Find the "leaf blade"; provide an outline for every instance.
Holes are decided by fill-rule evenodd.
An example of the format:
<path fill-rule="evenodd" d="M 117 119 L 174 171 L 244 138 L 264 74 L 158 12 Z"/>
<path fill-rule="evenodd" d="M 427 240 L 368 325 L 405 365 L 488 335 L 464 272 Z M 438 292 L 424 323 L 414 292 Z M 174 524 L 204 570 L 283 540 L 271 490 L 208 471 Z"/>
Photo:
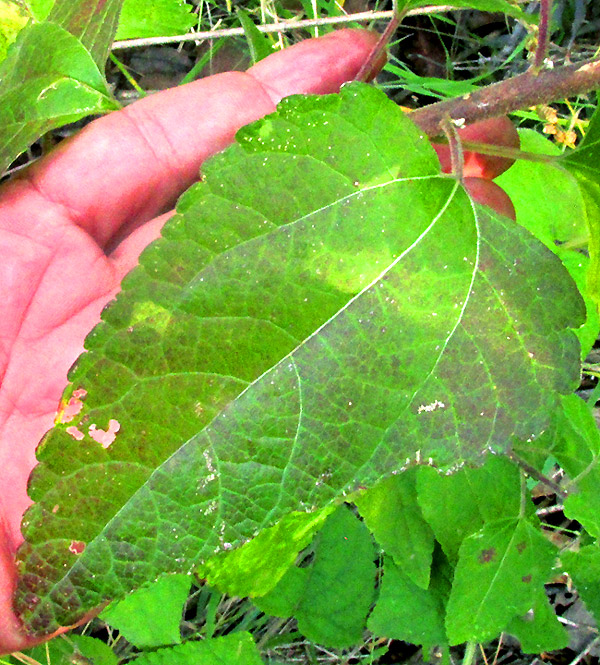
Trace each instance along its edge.
<path fill-rule="evenodd" d="M 528 438 L 542 430 L 557 399 L 554 391 L 569 391 L 578 378 L 578 349 L 575 337 L 565 329 L 582 318 L 582 304 L 557 259 L 511 222 L 491 217 L 473 204 L 452 179 L 438 175 L 434 151 L 396 107 L 371 88 L 351 85 L 338 97 L 288 99 L 277 114 L 240 132 L 239 144 L 205 166 L 206 181 L 181 199 L 179 213 L 125 281 L 123 292 L 85 342 L 87 350 L 71 373 L 72 390 L 88 390 L 76 421 L 60 424 L 38 449 L 40 463 L 28 486 L 35 503 L 24 523 L 28 544 L 21 549 L 20 611 L 32 631 L 44 632 L 94 606 L 108 595 L 113 599 L 162 572 L 186 572 L 219 550 L 244 542 L 291 511 L 327 507 L 361 484 L 371 484 L 418 456 L 446 467 L 481 461 L 490 446 L 502 451 L 513 436 Z M 92 425 L 103 429 L 112 418 L 124 423 L 114 442 L 104 449 L 88 432 Z M 566 301 L 555 317 L 548 317 L 546 297 Z M 511 393 L 516 370 L 523 378 L 518 395 Z M 102 483 L 111 488 L 97 499 Z M 464 381 L 478 389 L 464 393 Z M 298 181 L 299 168 L 308 178 Z"/>

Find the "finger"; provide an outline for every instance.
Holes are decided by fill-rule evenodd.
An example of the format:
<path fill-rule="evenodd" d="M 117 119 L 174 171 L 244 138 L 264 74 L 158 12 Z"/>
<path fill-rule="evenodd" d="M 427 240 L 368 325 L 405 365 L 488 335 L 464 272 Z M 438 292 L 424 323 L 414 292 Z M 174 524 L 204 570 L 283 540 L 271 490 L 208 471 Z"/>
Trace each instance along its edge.
<path fill-rule="evenodd" d="M 204 79 L 145 98 L 126 108 L 95 121 L 73 139 L 62 144 L 55 151 L 24 174 L 33 194 L 59 209 L 90 234 L 105 248 L 126 222 L 134 227 L 171 207 L 177 196 L 195 180 L 201 162 L 231 142 L 238 128 L 274 110 L 274 104 L 280 97 L 297 92 L 320 93 L 336 91 L 343 82 L 353 77 L 377 40 L 373 33 L 356 30 L 340 30 L 324 38 L 308 40 L 269 57 L 246 73 L 231 72 Z"/>
<path fill-rule="evenodd" d="M 154 240 L 160 236 L 161 229 L 166 222 L 174 213 L 174 211 L 170 211 L 151 220 L 145 223 L 136 229 L 121 242 L 109 256 L 112 262 L 119 281 L 138 263 L 139 256 L 144 249 Z"/>

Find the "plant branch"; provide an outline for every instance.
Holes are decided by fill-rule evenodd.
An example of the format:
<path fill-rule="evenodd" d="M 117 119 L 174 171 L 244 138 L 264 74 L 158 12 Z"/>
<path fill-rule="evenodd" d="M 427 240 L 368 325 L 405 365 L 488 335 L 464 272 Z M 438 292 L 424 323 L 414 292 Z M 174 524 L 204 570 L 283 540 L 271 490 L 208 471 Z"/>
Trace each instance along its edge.
<path fill-rule="evenodd" d="M 429 137 L 436 137 L 443 133 L 442 124 L 444 118 L 448 116 L 455 122 L 469 124 L 474 122 L 504 115 L 510 112 L 583 94 L 600 88 L 600 59 L 594 59 L 584 62 L 545 70 L 537 73 L 530 71 L 507 80 L 484 87 L 460 97 L 432 104 L 413 111 L 410 116 Z"/>
<path fill-rule="evenodd" d="M 567 492 L 556 483 L 537 470 L 514 452 L 510 451 L 508 454 L 509 459 L 513 461 L 528 475 L 544 485 L 555 493 L 557 497 L 564 501 L 567 496 Z"/>
<path fill-rule="evenodd" d="M 549 38 L 549 27 L 551 12 L 552 0 L 540 0 L 540 17 L 538 31 L 538 39 L 534 59 L 533 72 L 538 73 L 542 70 L 548 50 Z"/>
<path fill-rule="evenodd" d="M 393 14 L 384 31 L 380 37 L 378 42 L 354 79 L 360 81 L 369 81 L 377 63 L 383 57 L 385 63 L 385 50 L 392 37 L 406 14 L 406 10 L 403 8 L 399 11 L 398 4 L 398 0 L 393 0 Z"/>
<path fill-rule="evenodd" d="M 278 33 L 324 25 L 339 25 L 356 22 L 366 22 L 383 19 L 392 19 L 394 15 L 393 10 L 375 12 L 371 11 L 341 16 L 312 19 L 283 21 L 278 23 L 256 26 L 259 31 L 265 33 Z M 244 29 L 241 27 L 215 30 L 194 32 L 176 36 L 145 38 L 117 41 L 112 44 L 112 50 L 127 49 L 155 45 L 163 45 L 172 43 L 193 42 L 232 36 L 245 36 Z M 466 9 L 448 5 L 446 6 L 427 6 L 414 9 L 407 12 L 408 16 L 438 13 Z"/>

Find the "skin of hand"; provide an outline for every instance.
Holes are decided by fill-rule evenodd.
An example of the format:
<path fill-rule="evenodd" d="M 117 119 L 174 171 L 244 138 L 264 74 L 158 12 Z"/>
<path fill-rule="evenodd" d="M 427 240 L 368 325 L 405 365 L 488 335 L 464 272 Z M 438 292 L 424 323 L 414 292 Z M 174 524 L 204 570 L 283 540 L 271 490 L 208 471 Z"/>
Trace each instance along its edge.
<path fill-rule="evenodd" d="M 342 83 L 354 77 L 378 39 L 377 35 L 361 30 L 340 30 L 319 39 L 310 39 L 267 58 L 246 71 L 221 74 L 144 98 L 128 107 L 90 123 L 85 129 L 0 189 L 0 290 L 3 300 L 0 321 L 0 550 L 0 654 L 24 649 L 35 643 L 25 635 L 11 608 L 16 579 L 14 555 L 22 540 L 20 521 L 30 502 L 26 490 L 28 476 L 34 465 L 36 444 L 53 423 L 68 369 L 83 350 L 83 339 L 99 319 L 102 308 L 117 294 L 122 277 L 136 265 L 140 252 L 158 236 L 178 196 L 197 179 L 201 162 L 230 144 L 238 128 L 275 110 L 275 104 L 290 93 L 335 93 Z"/>

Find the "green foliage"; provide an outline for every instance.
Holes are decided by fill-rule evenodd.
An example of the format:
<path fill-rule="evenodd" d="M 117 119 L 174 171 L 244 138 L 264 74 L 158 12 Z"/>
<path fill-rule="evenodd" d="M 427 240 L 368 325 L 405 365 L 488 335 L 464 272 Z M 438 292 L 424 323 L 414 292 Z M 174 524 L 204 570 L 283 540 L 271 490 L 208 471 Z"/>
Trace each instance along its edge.
<path fill-rule="evenodd" d="M 99 69 L 103 68 L 109 53 L 110 46 L 114 38 L 116 31 L 123 0 L 57 0 L 53 6 L 47 18 L 48 22 L 61 26 L 79 40 L 93 59 Z"/>
<path fill-rule="evenodd" d="M 96 665 L 118 665 L 118 659 L 112 649 L 103 641 L 84 635 L 71 634 L 61 636 L 45 644 L 39 645 L 27 651 L 26 655 L 34 662 L 53 665 L 70 665 L 78 663 L 92 662 Z M 24 661 L 13 659 L 13 663 L 17 665 Z"/>
<path fill-rule="evenodd" d="M 551 455 L 569 475 L 564 513 L 583 524 L 588 541 L 600 535 L 599 435 L 589 406 L 569 393 L 577 383 L 580 356 L 590 349 L 600 326 L 596 304 L 600 280 L 600 121 L 596 112 L 581 148 L 563 157 L 537 134 L 522 132 L 524 149 L 549 156 L 538 162 L 521 160 L 498 180 L 515 202 L 520 227 L 474 203 L 454 179 L 440 174 L 436 156 L 417 128 L 377 91 L 356 83 L 335 96 L 289 98 L 269 117 L 240 131 L 236 145 L 203 166 L 204 179 L 179 201 L 178 212 L 125 281 L 122 292 L 86 340 L 86 351 L 71 372 L 67 399 L 78 388 L 87 393 L 76 421 L 59 424 L 40 446 L 29 490 L 35 503 L 25 520 L 17 606 L 29 630 L 43 635 L 114 598 L 101 617 L 143 653 L 135 660 L 143 665 L 262 663 L 252 636 L 243 629 L 218 638 L 213 615 L 199 641 L 181 642 L 180 621 L 192 571 L 216 589 L 210 610 L 215 614 L 219 593 L 251 597 L 260 610 L 277 617 L 294 617 L 304 638 L 336 649 L 360 643 L 366 626 L 376 636 L 412 641 L 427 648 L 491 639 L 503 631 L 516 636 L 527 653 L 562 648 L 568 641 L 546 598 L 543 585 L 551 579 L 559 551 L 542 533 L 526 494 L 523 473 L 504 453 L 518 452 L 539 472 Z M 38 136 L 62 123 L 114 109 L 102 71 L 119 20 L 118 38 L 185 33 L 196 21 L 189 4 L 176 0 L 112 0 L 36 0 L 30 7 L 37 24 L 4 23 L 7 41 L 19 33 L 0 72 L 0 142 L 3 169 Z M 592 613 L 599 618 L 600 552 L 596 541 L 577 552 L 562 552 L 561 559 Z M 100 641 L 75 635 L 49 643 L 51 663 L 82 657 L 101 665 L 116 665 L 116 654 Z M 271 44 L 242 9 L 238 14 L 255 61 L 268 54 Z M 478 82 L 412 81 L 413 90 L 462 95 Z M 502 0 L 472 0 L 456 4 L 525 18 L 520 8 Z M 113 418 L 123 426 L 109 448 L 88 437 L 91 424 L 103 428 Z M 339 12 L 334 2 L 303 2 L 307 14 Z M 35 647 L 28 655 L 47 663 L 45 647 Z M 591 261 L 578 251 L 589 239 Z"/>
<path fill-rule="evenodd" d="M 20 31 L 28 21 L 27 13 L 19 6 L 14 4 L 8 0 L 0 0 L 0 61 L 2 61 L 6 56 L 9 45 L 13 42 Z"/>
<path fill-rule="evenodd" d="M 119 22 L 116 39 L 124 39 L 186 34 L 197 22 L 197 18 L 192 12 L 192 6 L 183 0 L 124 0 Z"/>
<path fill-rule="evenodd" d="M 577 587 L 578 591 L 585 603 L 589 611 L 593 614 L 597 621 L 600 620 L 600 548 L 597 543 L 585 546 L 577 552 L 573 551 L 564 552 L 561 556 L 561 562 L 566 570 L 572 578 Z"/>
<path fill-rule="evenodd" d="M 298 554 L 309 544 L 335 506 L 331 506 L 326 509 L 313 513 L 292 513 L 284 517 L 274 526 L 259 533 L 256 537 L 235 550 L 221 552 L 209 560 L 196 571 L 197 575 L 205 579 L 223 592 L 233 596 L 263 596 L 271 591 L 294 562 Z"/>
<path fill-rule="evenodd" d="M 314 540 L 314 561 L 306 567 L 291 567 L 279 583 L 268 595 L 256 600 L 257 607 L 270 614 L 284 617 L 293 616 L 298 620 L 299 629 L 308 639 L 336 648 L 348 647 L 360 641 L 366 619 L 374 594 L 375 565 L 372 539 L 365 525 L 345 507 L 341 507 L 331 515 Z"/>
<path fill-rule="evenodd" d="M 469 8 L 481 11 L 492 12 L 499 12 L 523 21 L 528 22 L 532 21 L 531 17 L 525 14 L 522 9 L 511 2 L 507 0 L 456 0 L 451 6 Z M 412 0 L 407 4 L 411 9 L 416 7 L 443 5 L 445 4 L 444 0 Z"/>
<path fill-rule="evenodd" d="M 246 11 L 239 6 L 236 11 L 244 32 L 253 64 L 273 53 L 273 44 L 269 36 L 262 33 L 256 26 Z"/>
<path fill-rule="evenodd" d="M 531 603 L 531 608 L 526 615 L 513 619 L 508 626 L 507 632 L 519 639 L 521 650 L 525 653 L 538 653 L 561 649 L 569 645 L 569 636 L 566 630 L 559 621 L 551 606 L 543 590 L 539 589 Z"/>
<path fill-rule="evenodd" d="M 521 490 L 518 468 L 505 458 L 489 457 L 484 466 L 478 469 L 466 468 L 451 476 L 442 475 L 430 467 L 420 468 L 418 475 L 418 502 L 425 518 L 432 529 L 439 544 L 450 561 L 455 564 L 458 558 L 458 551 L 465 538 L 477 532 L 487 523 L 506 517 L 517 517 L 521 508 Z"/>
<path fill-rule="evenodd" d="M 374 634 L 422 645 L 427 648 L 435 645 L 440 646 L 448 645 L 444 623 L 446 605 L 451 583 L 452 569 L 441 554 L 434 563 L 430 588 L 418 587 L 390 557 L 385 557 L 383 569 L 383 578 L 379 597 L 373 611 L 368 620 L 368 627 Z"/>
<path fill-rule="evenodd" d="M 361 515 L 378 542 L 412 582 L 423 589 L 427 589 L 429 585 L 434 542 L 433 532 L 428 524 L 424 521 L 417 499 L 416 478 L 417 468 L 412 468 L 399 475 L 390 476 L 375 486 L 372 490 L 357 498 L 355 502 Z"/>
<path fill-rule="evenodd" d="M 505 630 L 511 619 L 524 614 L 532 608 L 543 584 L 549 579 L 556 554 L 555 548 L 540 532 L 536 526 L 524 519 L 505 518 L 488 523 L 478 532 L 466 538 L 461 545 L 448 604 L 446 626 L 450 644 L 457 644 L 468 641 L 487 641 Z"/>
<path fill-rule="evenodd" d="M 264 665 L 254 644 L 252 637 L 249 633 L 237 632 L 226 636 L 204 641 L 189 641 L 182 645 L 170 648 L 165 648 L 142 654 L 135 662 L 139 665 Z"/>
<path fill-rule="evenodd" d="M 588 257 L 580 251 L 581 246 L 587 244 L 589 219 L 587 211 L 586 193 L 580 179 L 562 166 L 564 158 L 538 162 L 519 160 L 505 173 L 495 180 L 509 195 L 515 206 L 518 221 L 546 245 L 549 249 L 557 254 L 577 284 L 586 302 L 587 317 L 586 324 L 576 331 L 581 343 L 582 357 L 586 356 L 594 343 L 600 327 L 597 305 L 585 286 L 590 264 Z M 560 157 L 560 150 L 548 140 L 532 130 L 520 130 L 521 148 L 530 153 Z"/>
<path fill-rule="evenodd" d="M 277 113 L 239 132 L 238 143 L 204 166 L 205 180 L 183 197 L 176 216 L 123 284 L 123 291 L 85 342 L 87 350 L 71 373 L 71 387 L 88 391 L 77 420 L 57 426 L 38 451 L 40 463 L 29 483 L 34 504 L 24 528 L 28 543 L 20 551 L 21 569 L 27 580 L 16 601 L 25 621 L 35 631 L 44 633 L 164 572 L 185 572 L 222 550 L 241 544 L 291 511 L 327 507 L 361 485 L 370 486 L 416 458 L 450 469 L 465 463 L 480 464 L 488 450 L 505 451 L 512 437 L 532 440 L 546 428 L 560 398 L 577 384 L 579 348 L 568 327 L 581 324 L 584 306 L 558 259 L 525 231 L 473 204 L 452 178 L 440 176 L 433 149 L 395 105 L 369 86 L 355 84 L 330 97 L 288 98 Z M 129 423 L 107 449 L 85 434 L 91 424 L 104 428 L 110 418 Z M 69 434 L 73 426 L 86 435 L 81 442 Z M 73 553 L 72 542 L 86 543 L 84 553 Z M 91 505 L 82 498 L 101 493 L 102 500 Z"/>
<path fill-rule="evenodd" d="M 588 277 L 588 293 L 597 304 L 600 300 L 600 160 L 600 114 L 597 109 L 591 120 L 585 137 L 578 149 L 573 153 L 564 155 L 561 161 L 562 165 L 574 175 L 580 187 L 585 207 L 585 217 L 589 231 L 589 243 L 590 265 Z"/>
<path fill-rule="evenodd" d="M 187 599 L 191 581 L 188 575 L 172 575 L 160 578 L 148 586 L 142 587 L 121 601 L 104 609 L 100 615 L 103 620 L 116 629 L 130 642 L 140 649 L 181 643 L 180 623 L 184 605 Z"/>
<path fill-rule="evenodd" d="M 21 31 L 9 54 L 0 67 L 0 172 L 7 168 L 11 162 L 37 138 L 52 128 L 75 121 L 92 113 L 103 113 L 116 108 L 116 103 L 111 99 L 100 71 L 80 41 L 66 30 L 52 23 L 31 24 Z"/>

